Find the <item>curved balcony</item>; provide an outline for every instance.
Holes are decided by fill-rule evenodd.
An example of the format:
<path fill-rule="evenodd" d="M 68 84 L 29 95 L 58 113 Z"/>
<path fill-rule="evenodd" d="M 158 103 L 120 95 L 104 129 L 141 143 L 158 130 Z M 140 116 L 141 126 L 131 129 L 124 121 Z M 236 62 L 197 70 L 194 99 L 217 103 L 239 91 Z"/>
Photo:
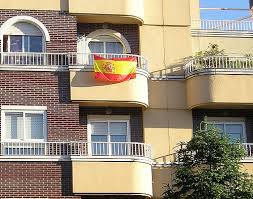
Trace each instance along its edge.
<path fill-rule="evenodd" d="M 74 53 L 69 56 L 70 64 L 70 74 L 71 96 L 71 100 L 81 103 L 86 104 L 97 106 L 127 106 L 148 107 L 148 77 L 149 77 L 147 60 L 143 56 L 127 54 L 98 54 L 107 59 L 118 58 L 137 57 L 137 65 L 136 78 L 129 81 L 118 83 L 111 83 L 101 82 L 94 79 L 93 65 L 94 59 L 94 54 L 78 54 Z"/>
<path fill-rule="evenodd" d="M 189 108 L 202 107 L 208 107 L 210 108 L 220 106 L 229 108 L 230 105 L 236 106 L 249 105 L 253 104 L 253 95 L 251 91 L 253 88 L 253 57 L 249 56 L 248 57 L 242 56 L 214 56 L 212 57 L 207 57 L 196 59 L 191 60 L 185 67 L 186 84 L 187 88 L 187 102 Z"/>
<path fill-rule="evenodd" d="M 0 142 L 0 147 L 1 145 L 0 158 L 6 157 L 13 158 L 12 156 L 19 157 L 40 157 L 44 158 L 45 157 L 79 158 L 86 159 L 100 158 L 108 159 L 106 158 L 126 159 L 130 158 L 137 159 L 151 159 L 151 146 L 147 144 L 134 142 Z"/>
<path fill-rule="evenodd" d="M 111 143 L 105 142 L 33 142 L 1 142 L 0 160 L 17 161 L 17 159 L 24 161 L 28 160 L 43 159 L 72 160 L 72 181 L 73 193 L 80 195 L 105 195 L 122 195 L 129 194 L 139 196 L 139 195 L 151 197 L 152 193 L 151 146 L 143 143 L 125 142 L 115 142 Z"/>
<path fill-rule="evenodd" d="M 77 14 L 78 22 L 88 22 L 92 21 L 98 23 L 133 23 L 142 24 L 144 20 L 144 0 L 119 0 L 121 1 L 115 0 L 92 0 L 94 1 L 86 0 L 69 0 L 69 12 L 73 14 Z"/>

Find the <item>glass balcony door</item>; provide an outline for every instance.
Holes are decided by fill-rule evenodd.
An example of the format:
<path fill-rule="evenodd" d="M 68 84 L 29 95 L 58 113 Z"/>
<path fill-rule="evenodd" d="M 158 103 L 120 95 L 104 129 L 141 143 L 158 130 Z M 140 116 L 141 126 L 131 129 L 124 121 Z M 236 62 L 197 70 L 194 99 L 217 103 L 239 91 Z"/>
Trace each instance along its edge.
<path fill-rule="evenodd" d="M 129 121 L 93 121 L 95 122 L 90 122 L 91 138 L 91 150 L 92 155 L 105 156 L 111 155 L 114 156 L 123 156 L 127 155 L 129 148 L 128 150 L 128 145 L 127 143 L 129 138 L 128 134 L 129 130 Z"/>

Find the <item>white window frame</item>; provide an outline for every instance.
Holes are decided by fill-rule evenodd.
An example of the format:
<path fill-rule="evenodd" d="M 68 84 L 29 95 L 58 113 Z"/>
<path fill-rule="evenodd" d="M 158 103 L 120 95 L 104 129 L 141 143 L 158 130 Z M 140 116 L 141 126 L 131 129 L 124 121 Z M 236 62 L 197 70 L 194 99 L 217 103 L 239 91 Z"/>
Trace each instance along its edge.
<path fill-rule="evenodd" d="M 43 106 L 40 107 L 36 106 L 2 106 L 1 109 L 1 141 L 4 142 L 46 142 L 47 140 L 47 111 L 46 113 L 47 108 Z M 6 134 L 5 115 L 6 113 L 23 113 L 23 117 L 24 139 L 8 139 L 6 138 Z M 43 114 L 43 139 L 26 139 L 25 126 L 25 114 L 27 114 L 28 113 L 39 114 Z"/>
<path fill-rule="evenodd" d="M 19 53 L 41 53 L 45 52 L 46 44 L 45 45 L 45 40 L 43 36 L 31 35 L 6 35 L 8 36 L 7 43 L 7 49 L 8 47 L 7 51 L 10 52 L 11 52 L 10 49 L 10 45 L 11 45 L 10 41 L 10 37 L 13 36 L 21 36 L 22 38 L 22 52 L 16 52 Z M 24 39 L 25 41 L 24 37 L 27 36 L 29 37 L 28 42 L 28 48 L 30 51 L 30 37 L 34 36 L 37 37 L 41 37 L 42 39 L 42 52 L 30 52 L 32 51 L 25 52 L 24 43 Z M 15 53 L 14 51 L 13 53 Z"/>
<path fill-rule="evenodd" d="M 242 135 L 242 140 L 240 141 L 245 142 L 247 142 L 246 129 L 245 122 L 241 121 L 240 122 L 238 121 L 239 122 L 235 121 L 230 121 L 232 122 L 228 121 L 221 121 L 223 120 L 219 121 L 214 121 L 210 120 L 209 122 L 208 120 L 208 124 L 214 125 L 215 124 L 222 124 L 224 127 L 224 135 L 227 135 L 226 129 L 226 125 L 229 124 L 237 124 L 242 125 L 243 131 L 241 137 Z"/>
<path fill-rule="evenodd" d="M 109 139 L 109 140 L 106 141 L 109 143 L 113 143 L 110 141 L 110 135 L 111 135 L 109 131 L 109 123 L 112 122 L 126 122 L 127 124 L 127 128 L 126 143 L 130 142 L 131 140 L 130 123 L 130 119 L 107 119 L 106 118 L 104 119 L 100 117 L 96 119 L 88 119 L 87 129 L 88 133 L 88 139 L 87 137 L 88 143 L 88 153 L 91 157 L 92 155 L 92 147 L 91 142 L 92 144 L 91 137 L 92 133 L 91 132 L 91 123 L 94 122 L 107 122 L 108 130 L 107 139 Z M 110 148 L 109 150 L 109 155 L 110 153 Z M 120 116 L 118 117 L 120 118 Z"/>
<path fill-rule="evenodd" d="M 126 54 L 126 49 L 122 41 L 121 41 L 114 37 L 110 35 L 102 35 L 98 36 L 96 37 L 98 38 L 94 38 L 88 43 L 88 49 L 89 53 L 93 53 L 90 50 L 89 43 L 90 45 L 90 42 L 104 43 L 103 44 L 103 51 L 105 51 L 101 54 L 112 54 L 107 52 L 106 51 L 106 43 L 112 42 L 113 43 L 120 43 L 122 47 L 123 52 L 122 53 L 122 54 Z M 99 37 L 102 37 L 100 36 L 110 37 L 114 39 L 114 41 L 111 41 L 107 39 L 103 39 L 99 40 Z"/>

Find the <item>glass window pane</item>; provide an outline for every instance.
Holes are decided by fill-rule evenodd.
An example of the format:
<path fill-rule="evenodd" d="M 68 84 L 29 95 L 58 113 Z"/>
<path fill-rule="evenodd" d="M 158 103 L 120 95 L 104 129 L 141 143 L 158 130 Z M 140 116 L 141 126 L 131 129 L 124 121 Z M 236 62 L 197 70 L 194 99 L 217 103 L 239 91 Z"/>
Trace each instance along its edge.
<path fill-rule="evenodd" d="M 117 42 L 106 42 L 106 53 L 112 53 L 119 54 L 123 54 L 123 47 L 121 43 Z"/>
<path fill-rule="evenodd" d="M 224 124 L 213 124 L 213 126 L 219 130 L 221 134 L 224 134 Z"/>
<path fill-rule="evenodd" d="M 234 133 L 232 134 L 227 134 L 231 141 L 234 142 L 238 141 L 242 141 L 242 139 L 241 134 L 237 133 L 236 134 Z"/>
<path fill-rule="evenodd" d="M 92 155 L 108 155 L 108 150 L 109 152 L 108 148 L 109 146 L 107 142 L 107 136 L 93 135 L 91 137 L 92 145 L 91 143 L 92 149 Z"/>
<path fill-rule="evenodd" d="M 92 135 L 91 137 L 91 141 L 94 142 L 107 142 L 107 136 L 99 135 Z"/>
<path fill-rule="evenodd" d="M 42 50 L 42 37 L 40 36 L 29 36 L 30 38 L 30 50 L 28 51 L 33 52 L 42 52 L 43 48 Z"/>
<path fill-rule="evenodd" d="M 109 127 L 110 125 L 110 134 L 113 135 L 126 135 L 127 133 L 127 122 L 110 122 Z"/>
<path fill-rule="evenodd" d="M 26 113 L 28 114 L 25 115 L 25 124 L 26 130 L 25 128 L 26 134 L 26 138 L 29 139 L 44 139 L 43 130 L 43 114 Z"/>
<path fill-rule="evenodd" d="M 21 113 L 5 113 L 5 120 L 6 134 L 6 138 L 9 139 L 23 139 L 23 114 Z"/>
<path fill-rule="evenodd" d="M 243 133 L 243 125 L 241 124 L 226 124 L 226 132 L 233 142 L 234 141 L 238 141 L 238 140 L 242 141 Z"/>
<path fill-rule="evenodd" d="M 10 52 L 22 52 L 22 36 L 10 36 Z"/>
<path fill-rule="evenodd" d="M 235 133 L 236 134 L 237 133 L 242 134 L 243 132 L 243 125 L 241 124 L 226 124 L 226 133 L 232 134 Z"/>
<path fill-rule="evenodd" d="M 89 46 L 88 44 L 91 53 L 105 53 L 104 50 L 104 43 L 102 42 L 89 42 Z"/>
<path fill-rule="evenodd" d="M 94 135 L 94 134 L 99 135 L 107 135 L 108 133 L 108 123 L 106 122 L 92 122 L 90 123 L 91 127 L 91 134 Z"/>
<path fill-rule="evenodd" d="M 127 136 L 121 135 L 115 135 L 111 136 L 111 142 L 127 142 Z"/>

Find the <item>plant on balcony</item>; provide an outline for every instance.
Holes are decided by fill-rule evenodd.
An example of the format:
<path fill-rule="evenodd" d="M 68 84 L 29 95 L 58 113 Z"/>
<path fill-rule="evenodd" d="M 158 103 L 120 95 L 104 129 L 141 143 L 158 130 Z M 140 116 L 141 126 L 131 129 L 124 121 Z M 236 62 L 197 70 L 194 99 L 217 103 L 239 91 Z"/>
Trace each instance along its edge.
<path fill-rule="evenodd" d="M 178 159 L 179 163 L 176 166 L 177 170 L 176 171 L 174 180 L 167 185 L 167 189 L 163 195 L 163 199 L 243 199 L 253 199 L 253 180 L 251 175 L 241 171 L 242 169 L 240 162 L 245 155 L 245 149 L 238 143 L 231 143 L 227 137 L 221 135 L 217 129 L 208 127 L 203 130 L 199 130 L 195 132 L 193 138 L 187 143 L 180 143 L 181 148 L 178 151 Z"/>
<path fill-rule="evenodd" d="M 206 50 L 197 52 L 194 57 L 195 61 L 196 61 L 195 66 L 198 68 L 196 69 L 203 68 L 208 68 L 212 66 L 216 66 L 220 64 L 219 62 L 218 64 L 218 59 L 216 59 L 216 56 L 224 56 L 224 49 L 221 50 L 217 44 L 212 44 L 210 43 Z"/>

